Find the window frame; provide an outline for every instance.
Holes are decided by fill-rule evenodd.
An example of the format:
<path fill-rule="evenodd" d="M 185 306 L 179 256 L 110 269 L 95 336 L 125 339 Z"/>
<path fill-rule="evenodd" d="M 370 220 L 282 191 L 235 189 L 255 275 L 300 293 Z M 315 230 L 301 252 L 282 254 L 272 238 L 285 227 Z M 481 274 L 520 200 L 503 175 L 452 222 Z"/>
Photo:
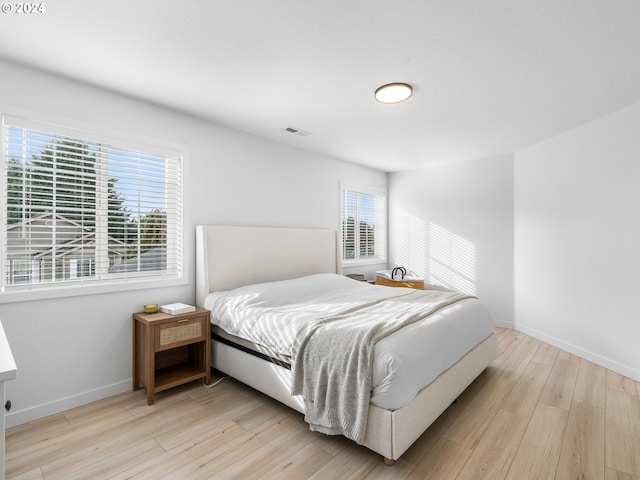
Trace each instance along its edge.
<path fill-rule="evenodd" d="M 387 194 L 386 189 L 373 187 L 355 183 L 340 181 L 340 190 L 339 234 L 340 242 L 340 256 L 343 267 L 379 264 L 386 264 L 388 256 L 387 251 L 388 215 Z M 379 213 L 383 218 L 375 223 L 376 229 L 374 240 L 374 249 L 377 255 L 360 258 L 359 249 L 354 249 L 354 259 L 349 259 L 345 258 L 345 240 L 344 236 L 345 206 L 345 192 L 350 192 L 377 197 L 381 203 L 381 210 Z M 355 229 L 356 243 L 359 235 L 359 229 Z M 361 217 L 355 219 L 358 223 Z"/>
<path fill-rule="evenodd" d="M 104 279 L 79 280 L 71 282 L 55 282 L 0 289 L 0 303 L 32 300 L 156 288 L 188 284 L 189 272 L 187 259 L 189 253 L 185 214 L 188 210 L 185 200 L 188 158 L 188 149 L 185 143 L 174 142 L 81 121 L 54 116 L 24 109 L 10 108 L 0 104 L 0 183 L 1 187 L 0 204 L 0 221 L 3 229 L 0 238 L 0 274 L 4 275 L 8 271 L 6 263 L 7 193 L 5 189 L 7 180 L 5 168 L 8 160 L 6 146 L 8 141 L 5 125 L 10 124 L 22 128 L 43 130 L 48 133 L 114 146 L 124 151 L 142 152 L 147 155 L 169 158 L 179 163 L 178 167 L 181 187 L 177 196 L 176 205 L 167 206 L 176 210 L 181 226 L 176 234 L 177 250 L 176 258 L 178 265 L 175 273 L 141 276 L 112 277 Z"/>

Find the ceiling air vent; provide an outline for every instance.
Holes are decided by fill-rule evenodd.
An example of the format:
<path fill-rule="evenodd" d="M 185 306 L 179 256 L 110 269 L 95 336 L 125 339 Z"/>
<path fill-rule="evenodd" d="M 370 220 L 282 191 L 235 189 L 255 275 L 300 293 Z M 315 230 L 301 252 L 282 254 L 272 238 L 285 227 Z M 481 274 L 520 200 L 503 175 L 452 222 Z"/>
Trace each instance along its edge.
<path fill-rule="evenodd" d="M 306 136 L 311 134 L 312 133 L 296 128 L 292 127 L 288 127 L 284 129 L 284 130 L 290 133 L 302 136 Z"/>

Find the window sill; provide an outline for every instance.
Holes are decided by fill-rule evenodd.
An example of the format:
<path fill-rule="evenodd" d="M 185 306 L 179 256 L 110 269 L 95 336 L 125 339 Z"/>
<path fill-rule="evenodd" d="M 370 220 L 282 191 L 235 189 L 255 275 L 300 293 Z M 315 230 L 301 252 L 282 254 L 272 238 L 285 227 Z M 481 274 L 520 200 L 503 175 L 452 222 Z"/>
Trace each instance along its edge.
<path fill-rule="evenodd" d="M 72 285 L 56 285 L 37 287 L 27 290 L 0 292 L 0 304 L 49 299 L 101 294 L 136 290 L 151 289 L 183 285 L 188 284 L 185 278 L 175 278 L 157 279 L 137 279 L 133 278 L 121 281 L 117 283 L 80 283 Z"/>
<path fill-rule="evenodd" d="M 375 259 L 353 260 L 342 260 L 342 266 L 346 268 L 367 265 L 382 265 L 387 266 L 387 260 L 380 258 L 373 258 Z"/>

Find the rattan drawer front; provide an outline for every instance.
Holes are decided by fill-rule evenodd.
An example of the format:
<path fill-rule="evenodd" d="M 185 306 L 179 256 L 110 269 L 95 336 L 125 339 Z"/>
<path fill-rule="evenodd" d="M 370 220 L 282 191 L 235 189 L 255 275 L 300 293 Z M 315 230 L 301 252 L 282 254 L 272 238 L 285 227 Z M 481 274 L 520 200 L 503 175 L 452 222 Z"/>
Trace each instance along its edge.
<path fill-rule="evenodd" d="M 177 324 L 173 323 L 168 326 L 164 326 L 159 329 L 158 346 L 159 348 L 163 349 L 173 345 L 196 340 L 204 338 L 203 331 L 203 321 L 197 320 Z"/>

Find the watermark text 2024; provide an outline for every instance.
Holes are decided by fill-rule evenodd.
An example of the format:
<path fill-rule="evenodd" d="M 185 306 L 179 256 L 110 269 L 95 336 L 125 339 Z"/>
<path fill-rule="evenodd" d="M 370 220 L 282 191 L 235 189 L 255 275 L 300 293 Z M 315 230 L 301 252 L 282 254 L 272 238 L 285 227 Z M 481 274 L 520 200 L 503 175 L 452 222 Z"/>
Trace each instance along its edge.
<path fill-rule="evenodd" d="M 9 14 L 9 13 L 20 14 L 41 14 L 45 13 L 46 9 L 44 3 L 7 3 L 2 3 L 1 9 L 2 13 Z"/>

